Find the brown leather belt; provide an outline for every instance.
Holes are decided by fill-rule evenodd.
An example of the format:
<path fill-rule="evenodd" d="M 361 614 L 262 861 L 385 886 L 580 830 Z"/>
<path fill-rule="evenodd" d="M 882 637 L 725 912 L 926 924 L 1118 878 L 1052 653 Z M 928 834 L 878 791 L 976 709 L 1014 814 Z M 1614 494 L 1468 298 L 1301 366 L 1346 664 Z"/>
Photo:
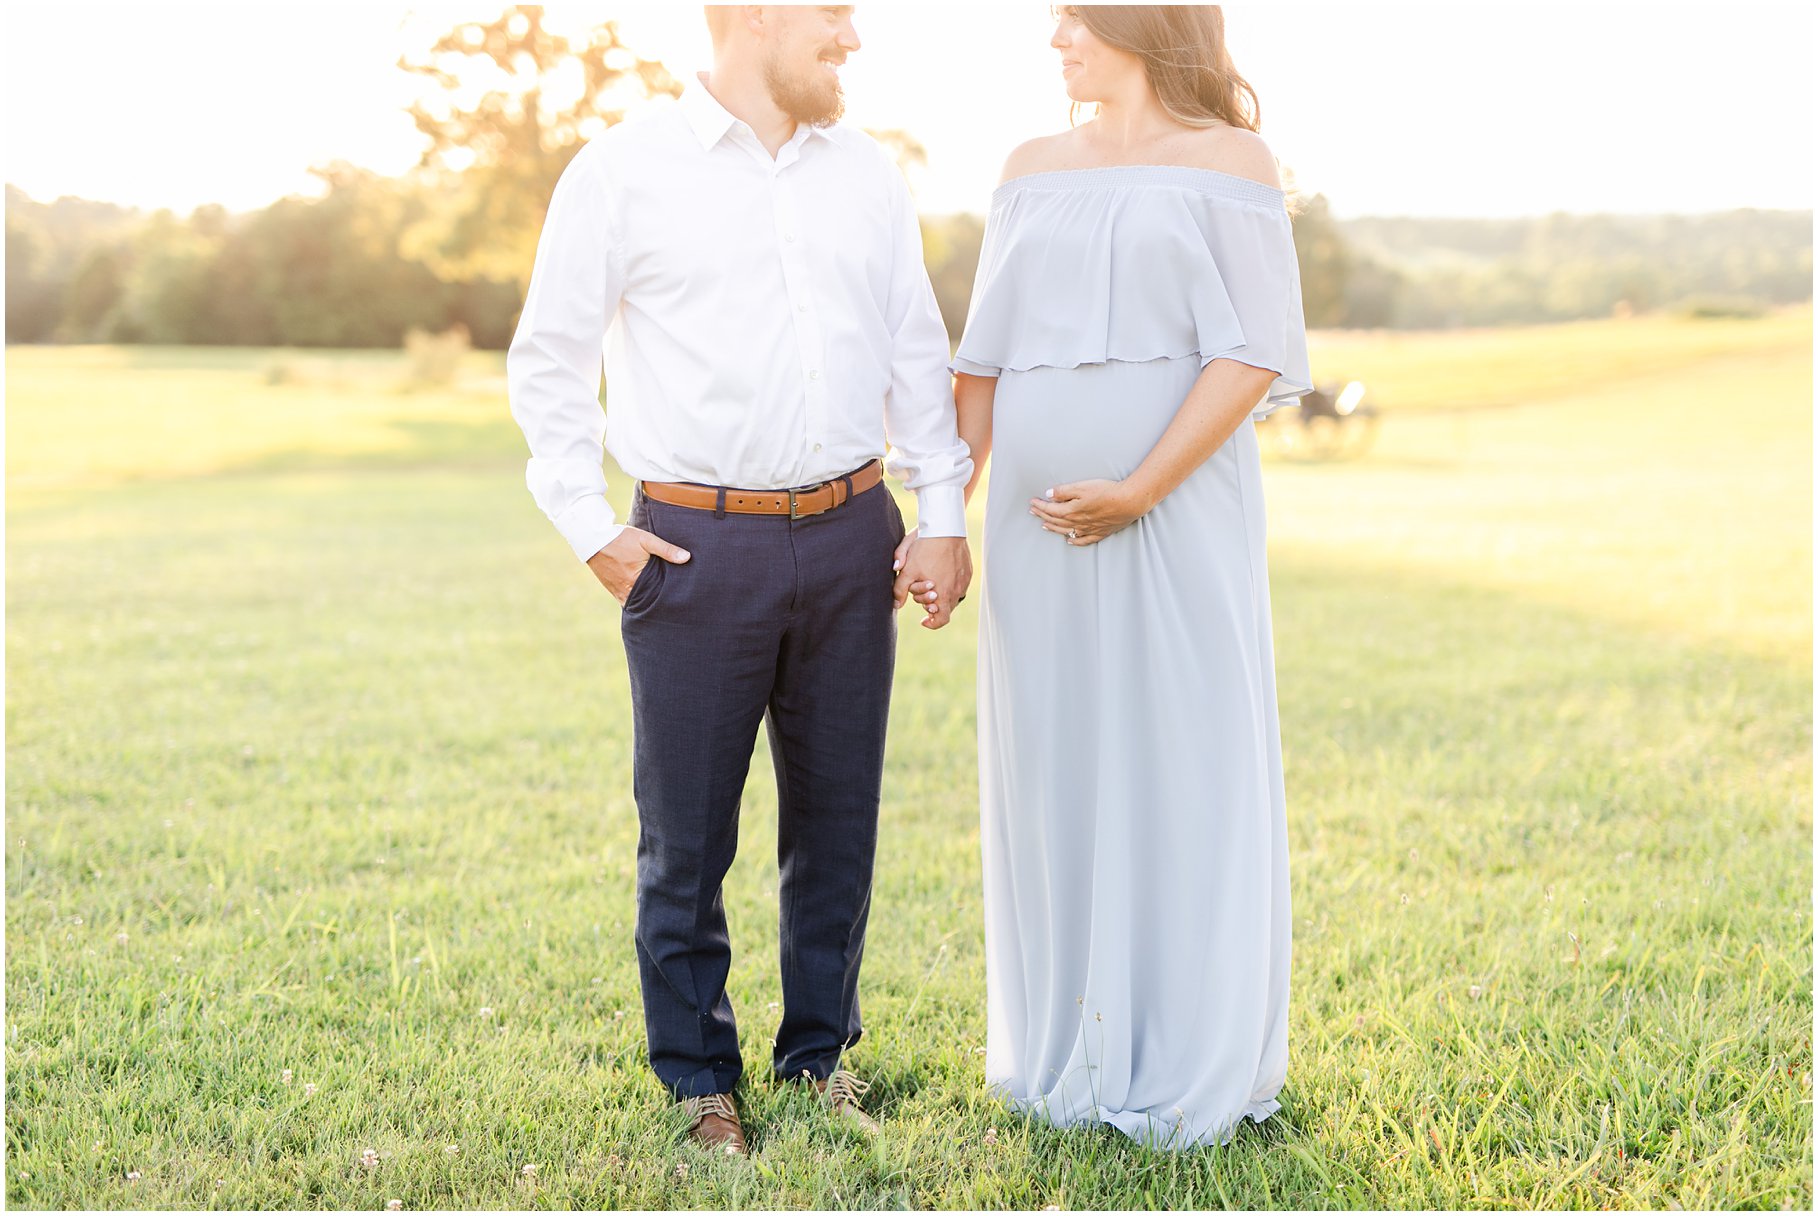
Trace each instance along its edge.
<path fill-rule="evenodd" d="M 762 490 L 717 487 L 693 483 L 669 483 L 642 481 L 638 483 L 647 497 L 659 502 L 705 510 L 744 514 L 785 515 L 792 519 L 813 516 L 841 505 L 878 484 L 882 478 L 881 462 L 875 459 L 851 473 L 809 488 Z"/>

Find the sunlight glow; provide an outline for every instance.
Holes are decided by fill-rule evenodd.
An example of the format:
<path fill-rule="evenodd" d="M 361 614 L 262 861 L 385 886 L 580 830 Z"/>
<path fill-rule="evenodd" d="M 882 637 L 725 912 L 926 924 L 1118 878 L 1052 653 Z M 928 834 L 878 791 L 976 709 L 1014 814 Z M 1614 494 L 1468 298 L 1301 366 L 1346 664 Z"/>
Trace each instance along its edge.
<path fill-rule="evenodd" d="M 1813 205 L 1812 8 L 1744 3 L 1717 10 L 1666 5 L 1356 5 L 1243 3 L 1225 6 L 1233 58 L 1261 96 L 1264 136 L 1304 189 L 1328 194 L 1336 214 L 1515 215 L 1561 210 L 1649 212 Z M 495 16 L 499 4 L 167 4 L 152 6 L 73 1 L 7 10 L 5 178 L 40 199 L 65 194 L 184 210 L 211 200 L 242 210 L 315 186 L 308 166 L 339 158 L 390 174 L 413 165 L 422 143 L 403 108 L 428 86 L 394 67 L 461 20 Z M 1045 4 L 863 4 L 855 13 L 864 47 L 843 71 L 851 123 L 910 131 L 930 153 L 915 185 L 924 211 L 982 210 L 1012 145 L 1068 125 Z M 546 26 L 569 33 L 611 16 L 636 52 L 663 60 L 678 76 L 705 65 L 708 44 L 698 5 L 570 2 L 546 5 Z"/>

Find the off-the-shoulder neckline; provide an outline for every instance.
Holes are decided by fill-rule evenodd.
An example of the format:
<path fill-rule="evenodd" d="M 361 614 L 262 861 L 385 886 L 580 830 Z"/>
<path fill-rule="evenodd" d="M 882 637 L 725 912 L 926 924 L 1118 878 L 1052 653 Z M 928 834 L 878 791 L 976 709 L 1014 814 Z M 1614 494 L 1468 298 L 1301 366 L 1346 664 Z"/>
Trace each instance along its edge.
<path fill-rule="evenodd" d="M 1064 188 L 1068 186 L 1100 187 L 1122 184 L 1172 185 L 1186 186 L 1237 200 L 1285 206 L 1285 192 L 1280 188 L 1240 175 L 1203 167 L 1159 164 L 1132 164 L 1050 170 L 1020 175 L 1001 183 L 992 194 L 994 199 L 1022 188 Z"/>

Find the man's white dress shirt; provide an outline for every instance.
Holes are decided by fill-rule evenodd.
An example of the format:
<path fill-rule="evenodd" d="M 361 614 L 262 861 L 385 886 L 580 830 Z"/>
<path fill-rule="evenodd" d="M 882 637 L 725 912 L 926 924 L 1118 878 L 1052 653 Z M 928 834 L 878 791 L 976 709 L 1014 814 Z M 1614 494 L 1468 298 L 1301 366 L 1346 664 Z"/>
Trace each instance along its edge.
<path fill-rule="evenodd" d="M 565 168 L 551 197 L 525 305 L 506 358 L 511 410 L 529 442 L 526 482 L 537 502 L 584 561 L 622 531 L 605 499 L 602 444 L 631 478 L 772 489 L 820 483 L 885 454 L 886 470 L 918 495 L 918 527 L 924 536 L 965 536 L 964 488 L 973 470 L 968 448 L 957 435 L 947 336 L 924 266 L 918 221 L 902 174 L 879 143 L 853 128 L 801 125 L 773 159 L 748 126 L 725 110 L 697 77 L 676 103 L 658 102 L 589 141 Z M 608 408 L 598 403 L 603 348 Z"/>

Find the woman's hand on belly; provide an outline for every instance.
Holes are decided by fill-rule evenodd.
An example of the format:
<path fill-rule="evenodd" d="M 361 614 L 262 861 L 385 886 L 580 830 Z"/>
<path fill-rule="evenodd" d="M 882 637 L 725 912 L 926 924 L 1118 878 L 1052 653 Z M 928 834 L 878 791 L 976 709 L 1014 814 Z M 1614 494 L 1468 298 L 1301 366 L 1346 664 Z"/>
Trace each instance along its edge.
<path fill-rule="evenodd" d="M 1093 479 L 1052 487 L 1045 497 L 1030 499 L 1030 513 L 1039 520 L 1044 530 L 1057 534 L 1068 544 L 1078 546 L 1093 544 L 1125 528 L 1148 512 L 1154 505 L 1143 493 L 1123 481 Z"/>

